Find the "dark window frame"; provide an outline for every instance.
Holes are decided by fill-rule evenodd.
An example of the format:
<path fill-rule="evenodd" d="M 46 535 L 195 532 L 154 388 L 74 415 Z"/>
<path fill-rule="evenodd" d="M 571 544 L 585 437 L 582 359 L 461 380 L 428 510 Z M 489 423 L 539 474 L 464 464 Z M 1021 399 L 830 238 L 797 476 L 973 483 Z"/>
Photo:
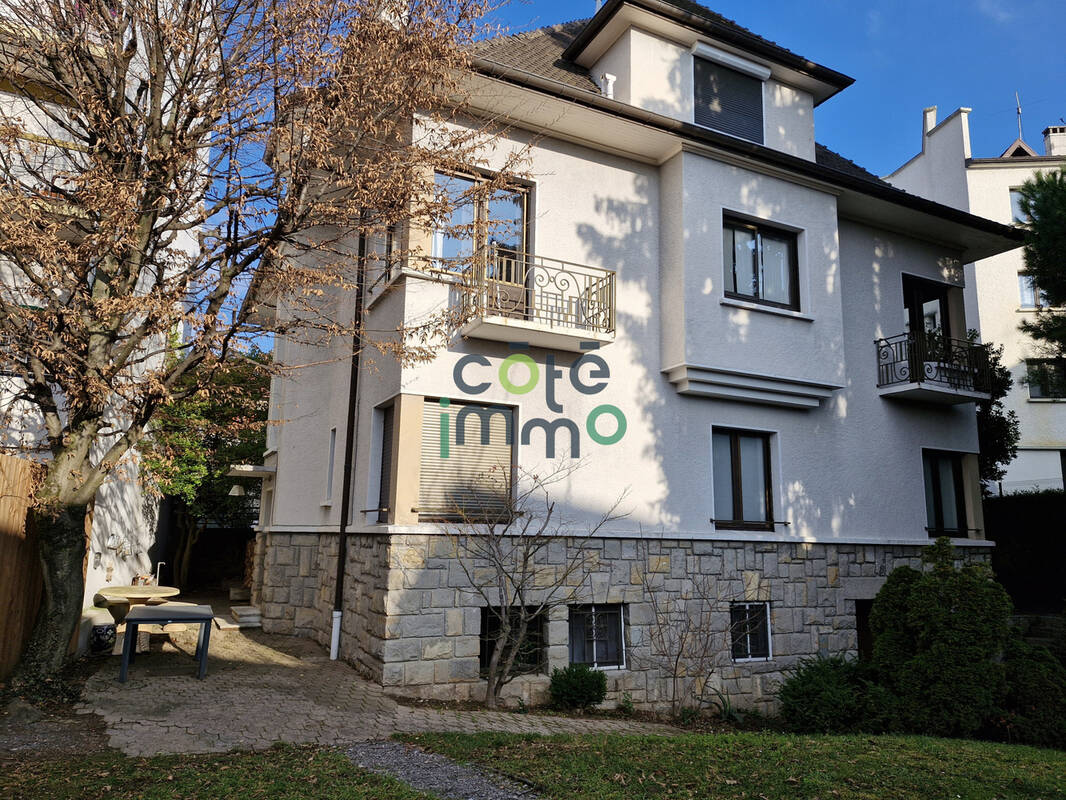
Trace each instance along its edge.
<path fill-rule="evenodd" d="M 392 470 L 393 443 L 395 434 L 395 403 L 390 403 L 378 409 L 381 413 L 381 451 L 379 461 L 379 478 L 377 511 L 378 517 L 378 523 L 387 523 L 391 512 L 390 505 L 393 479 Z"/>
<path fill-rule="evenodd" d="M 1030 400 L 1066 400 L 1066 358 L 1040 358 L 1025 360 L 1026 374 L 1026 382 Z M 1056 368 L 1060 375 L 1056 378 L 1051 374 L 1052 370 L 1048 368 Z M 1034 394 L 1033 389 L 1038 388 L 1040 393 Z"/>
<path fill-rule="evenodd" d="M 753 253 L 755 272 L 761 281 L 763 254 L 762 238 L 763 232 L 781 238 L 787 239 L 789 247 L 789 302 L 785 303 L 766 299 L 759 296 L 760 286 L 756 294 L 746 294 L 738 290 L 737 279 L 736 248 L 731 246 L 732 262 L 728 267 L 732 280 L 732 289 L 727 285 L 724 293 L 725 297 L 793 311 L 800 311 L 798 249 L 798 233 L 786 229 L 763 223 L 757 223 L 727 214 L 723 218 L 723 238 L 730 232 L 739 229 L 747 230 L 755 235 L 756 247 Z M 727 265 L 723 264 L 723 274 Z"/>
<path fill-rule="evenodd" d="M 965 483 L 963 477 L 962 458 L 964 454 L 959 452 L 934 449 L 923 449 L 923 485 L 925 465 L 928 458 L 949 459 L 952 464 L 952 476 L 955 492 L 956 516 L 962 527 L 948 528 L 944 527 L 944 499 L 939 470 L 934 467 L 931 471 L 932 481 L 934 521 L 932 526 L 928 526 L 928 507 L 926 532 L 932 538 L 953 534 L 964 539 L 969 531 L 969 523 L 965 495 Z"/>
<path fill-rule="evenodd" d="M 625 604 L 593 604 L 574 604 L 568 607 L 568 627 L 569 633 L 568 656 L 570 664 L 586 664 L 597 669 L 626 669 L 625 625 L 627 616 Z M 580 627 L 580 631 L 587 640 L 588 624 L 587 618 L 591 618 L 593 627 L 597 627 L 596 614 L 613 617 L 617 616 L 617 624 L 604 630 L 616 632 L 618 639 L 616 647 L 618 658 L 614 660 L 600 660 L 596 658 L 596 643 L 600 639 L 592 635 L 593 660 L 575 660 L 576 629 Z M 584 618 L 580 626 L 577 624 L 580 617 Z"/>
<path fill-rule="evenodd" d="M 737 601 L 730 604 L 730 648 L 732 660 L 736 662 L 768 661 L 773 660 L 772 633 L 770 603 L 766 601 Z M 752 643 L 753 621 L 758 625 L 765 626 L 765 650 L 755 650 Z M 738 612 L 742 612 L 744 618 L 739 618 Z"/>
<path fill-rule="evenodd" d="M 774 435 L 768 432 L 720 427 L 714 426 L 712 430 L 712 449 L 713 447 L 713 433 L 728 434 L 730 439 L 730 460 L 733 515 L 740 514 L 740 519 L 725 520 L 717 518 L 713 521 L 716 528 L 727 530 L 746 530 L 773 531 L 775 527 L 774 513 L 770 439 Z M 740 436 L 762 439 L 763 445 L 764 475 L 764 491 L 767 519 L 763 521 L 743 520 L 743 488 L 740 452 Z"/>
<path fill-rule="evenodd" d="M 523 661 L 521 652 L 516 657 L 512 669 L 513 674 L 547 674 L 548 669 L 548 615 L 546 609 L 541 609 L 536 615 L 527 629 L 526 639 L 519 650 L 536 651 L 536 661 Z M 480 611 L 479 648 L 479 674 L 485 676 L 492 653 L 488 646 L 495 643 L 492 637 L 498 629 L 501 617 L 500 606 L 481 606 Z M 519 611 L 513 606 L 510 610 L 512 617 Z"/>

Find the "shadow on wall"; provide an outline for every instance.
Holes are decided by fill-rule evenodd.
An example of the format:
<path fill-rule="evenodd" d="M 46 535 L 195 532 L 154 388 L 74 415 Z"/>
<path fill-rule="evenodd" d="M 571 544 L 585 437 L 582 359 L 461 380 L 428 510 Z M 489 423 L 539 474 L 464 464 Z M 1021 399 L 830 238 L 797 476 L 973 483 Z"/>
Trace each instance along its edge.
<path fill-rule="evenodd" d="M 614 375 L 624 376 L 630 432 L 642 437 L 639 504 L 635 506 L 629 521 L 670 534 L 685 522 L 684 528 L 714 532 L 707 520 L 711 515 L 710 430 L 692 427 L 720 416 L 724 425 L 737 417 L 738 402 L 679 396 L 663 374 L 660 344 L 663 322 L 672 309 L 660 306 L 660 289 L 667 265 L 661 267 L 658 187 L 646 177 L 636 176 L 633 185 L 634 200 L 597 197 L 598 224 L 578 224 L 577 231 L 589 263 L 618 271 L 617 340 L 603 351 Z M 809 462 L 811 455 L 792 451 L 797 435 L 780 437 L 781 456 L 774 463 L 775 494 L 780 497 L 777 512 L 792 523 L 786 532 L 800 540 L 819 534 L 839 536 L 847 532 L 848 521 L 864 513 L 863 503 L 853 495 L 838 491 L 812 496 L 803 481 L 776 474 L 782 461 L 789 464 Z M 742 412 L 761 427 L 796 431 L 802 427 L 804 440 L 818 442 L 817 459 L 833 460 L 843 456 L 831 443 L 833 430 L 847 415 L 847 390 L 841 390 L 819 410 L 805 411 L 750 404 Z M 753 312 L 721 308 L 716 299 L 722 296 L 721 260 L 710 253 L 705 266 L 685 264 L 687 285 L 700 287 L 700 304 L 711 314 L 727 314 L 730 325 L 724 347 L 744 346 Z M 828 295 L 841 294 L 838 237 L 820 248 L 821 261 L 810 265 L 810 281 L 824 280 Z M 708 238 L 721 221 L 718 213 L 701 217 L 698 230 L 683 229 L 684 241 Z M 606 495 L 602 490 L 573 498 L 591 513 L 599 511 Z M 692 521 L 693 496 L 706 497 L 706 514 Z M 754 180 L 740 188 L 740 197 L 766 196 Z M 777 204 L 760 201 L 759 212 L 771 220 L 781 211 Z M 832 343 L 832 357 L 839 361 L 841 383 L 846 380 L 840 343 Z"/>

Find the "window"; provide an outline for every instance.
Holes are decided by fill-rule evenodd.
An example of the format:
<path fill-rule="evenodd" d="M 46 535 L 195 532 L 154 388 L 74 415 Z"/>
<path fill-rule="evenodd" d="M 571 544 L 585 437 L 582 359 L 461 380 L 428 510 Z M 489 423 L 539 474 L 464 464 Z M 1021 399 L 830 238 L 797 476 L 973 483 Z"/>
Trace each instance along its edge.
<path fill-rule="evenodd" d="M 694 121 L 698 125 L 761 144 L 763 143 L 763 119 L 762 80 L 726 66 L 694 56 Z"/>
<path fill-rule="evenodd" d="M 763 602 L 745 603 L 730 604 L 730 627 L 733 661 L 767 660 L 772 657 L 770 626 L 769 604 Z"/>
<path fill-rule="evenodd" d="M 725 295 L 779 307 L 799 309 L 796 246 L 796 238 L 794 234 L 727 218 L 723 225 Z"/>
<path fill-rule="evenodd" d="M 624 617 L 623 606 L 619 604 L 609 605 L 578 605 L 569 607 L 569 637 L 570 663 L 579 664 L 588 664 L 594 667 L 625 667 L 624 635 L 623 631 Z"/>
<path fill-rule="evenodd" d="M 533 613 L 534 609 L 525 606 L 527 613 L 533 614 L 527 623 L 527 632 L 520 645 L 513 664 L 513 671 L 517 674 L 527 674 L 545 671 L 547 661 L 546 656 L 546 617 L 543 611 Z M 499 636 L 503 612 L 502 607 L 483 607 L 481 613 L 480 646 L 480 667 L 482 674 L 486 673 Z M 518 607 L 510 607 L 508 615 L 511 621 L 512 629 L 516 629 L 520 622 L 522 609 Z M 505 659 L 514 640 L 502 642 L 505 650 L 501 657 Z"/>
<path fill-rule="evenodd" d="M 1022 197 L 1020 189 L 1010 189 L 1010 197 L 1011 215 L 1012 223 L 1017 224 L 1027 224 L 1029 219 L 1022 209 L 1021 201 Z"/>
<path fill-rule="evenodd" d="M 452 261 L 455 269 L 461 269 L 471 262 L 474 256 L 492 246 L 512 258 L 527 252 L 528 216 L 528 189 L 498 189 L 488 193 L 477 191 L 478 185 L 484 178 L 443 173 L 435 173 L 435 183 L 438 193 L 449 198 L 454 206 L 444 228 L 433 232 L 432 257 L 448 267 Z"/>
<path fill-rule="evenodd" d="M 1048 298 L 1045 292 L 1038 287 L 1033 277 L 1025 274 L 1018 274 L 1021 305 L 1022 308 L 1044 308 L 1049 306 Z"/>
<path fill-rule="evenodd" d="M 327 465 L 325 503 L 327 504 L 332 503 L 335 453 L 337 429 L 331 428 L 329 434 L 328 457 Z"/>
<path fill-rule="evenodd" d="M 925 450 L 923 454 L 923 461 L 927 518 L 927 531 L 931 537 L 946 535 L 965 535 L 967 531 L 961 454 L 943 451 Z"/>
<path fill-rule="evenodd" d="M 384 522 L 388 521 L 391 504 L 393 432 L 394 426 L 394 406 L 389 406 L 381 410 L 381 450 L 378 501 L 377 507 L 378 513 L 378 522 Z"/>
<path fill-rule="evenodd" d="M 510 510 L 515 411 L 511 408 L 426 398 L 423 409 L 419 517 L 421 521 L 444 520 L 477 520 L 498 519 Z"/>
<path fill-rule="evenodd" d="M 1066 359 L 1032 359 L 1026 361 L 1027 377 L 1030 399 L 1066 399 Z"/>
<path fill-rule="evenodd" d="M 856 616 L 857 650 L 859 661 L 870 661 L 873 656 L 873 636 L 870 618 L 873 603 L 873 599 L 856 599 L 855 604 Z"/>
<path fill-rule="evenodd" d="M 713 498 L 716 527 L 723 528 L 763 530 L 773 530 L 769 434 L 715 428 L 712 433 Z"/>

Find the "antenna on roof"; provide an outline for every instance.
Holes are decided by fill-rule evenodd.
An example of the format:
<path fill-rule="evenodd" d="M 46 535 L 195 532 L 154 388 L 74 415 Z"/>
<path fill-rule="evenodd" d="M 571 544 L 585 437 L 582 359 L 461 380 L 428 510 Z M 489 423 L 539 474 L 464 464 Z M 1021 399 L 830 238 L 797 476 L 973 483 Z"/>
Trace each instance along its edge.
<path fill-rule="evenodd" d="M 1019 137 L 1020 140 L 1024 141 L 1022 122 L 1022 107 L 1020 101 L 1019 92 L 1015 92 L 1017 111 L 1017 118 Z"/>

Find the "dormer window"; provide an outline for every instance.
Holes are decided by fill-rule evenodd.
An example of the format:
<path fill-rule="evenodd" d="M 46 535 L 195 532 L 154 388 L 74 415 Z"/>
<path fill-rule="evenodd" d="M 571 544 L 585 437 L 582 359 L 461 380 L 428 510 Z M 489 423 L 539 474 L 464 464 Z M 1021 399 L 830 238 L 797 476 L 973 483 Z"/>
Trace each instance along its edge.
<path fill-rule="evenodd" d="M 694 105 L 694 122 L 698 125 L 761 144 L 764 140 L 763 127 L 763 82 L 769 75 L 768 69 L 707 45 L 699 44 L 693 48 Z"/>

